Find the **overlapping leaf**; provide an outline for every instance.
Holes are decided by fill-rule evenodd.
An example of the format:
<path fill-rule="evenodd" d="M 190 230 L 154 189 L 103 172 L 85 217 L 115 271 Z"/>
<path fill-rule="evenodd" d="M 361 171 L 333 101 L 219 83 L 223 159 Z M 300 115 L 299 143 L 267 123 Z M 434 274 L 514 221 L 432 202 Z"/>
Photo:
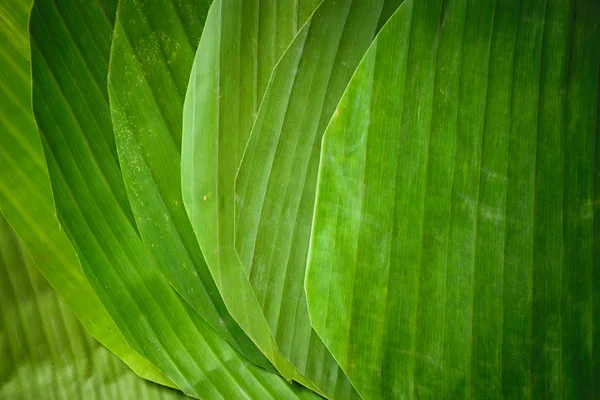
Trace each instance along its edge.
<path fill-rule="evenodd" d="M 122 359 L 140 376 L 160 383 L 172 385 L 156 368 L 129 347 L 83 274 L 73 247 L 60 227 L 56 219 L 49 179 L 42 148 L 35 124 L 31 107 L 31 85 L 29 61 L 30 56 L 28 32 L 29 13 L 32 0 L 11 0 L 0 3 L 0 64 L 0 131 L 0 209 L 22 239 L 39 269 L 79 319 L 90 334 Z"/>
<path fill-rule="evenodd" d="M 281 351 L 305 376 L 326 393 L 333 395 L 339 378 L 346 379 L 320 339 L 311 328 L 303 289 L 321 136 L 351 76 L 379 27 L 397 5 L 398 1 L 351 2 L 324 1 L 290 46 L 274 70 L 257 115 L 240 167 L 234 191 L 230 190 L 221 195 L 230 203 L 235 197 L 235 248 L 272 333 Z M 195 211 L 210 206 L 211 183 L 197 185 L 190 195 L 193 221 Z M 218 148 L 198 145 L 198 176 L 203 172 L 202 156 Z M 219 158 L 221 165 L 228 163 L 224 155 L 233 152 L 227 147 Z M 202 114 L 198 116 L 197 129 L 202 129 Z M 227 124 L 228 116 L 225 110 L 222 125 Z M 209 182 L 214 174 L 202 178 Z"/>
<path fill-rule="evenodd" d="M 60 299 L 37 269 L 24 246 L 0 214 L 0 360 L 0 397 L 7 399 L 72 399 L 87 398 L 112 400 L 117 398 L 170 399 L 181 399 L 186 398 L 181 392 L 145 381 L 137 376 L 114 355 L 87 334 L 77 319 Z"/>
<path fill-rule="evenodd" d="M 45 0 L 39 0 L 34 7 L 31 23 L 33 88 L 33 105 L 45 152 L 58 215 L 79 256 L 87 278 L 131 346 L 153 363 L 185 393 L 204 398 L 278 398 L 313 397 L 311 392 L 289 384 L 276 375 L 250 363 L 217 333 L 174 291 L 160 273 L 141 239 L 126 195 L 113 136 L 106 83 L 110 47 L 116 2 L 106 0 L 91 4 L 79 2 L 66 4 Z"/>
<path fill-rule="evenodd" d="M 218 0 L 213 5 L 197 53 L 185 105 L 182 168 L 184 200 L 201 247 L 225 301 L 234 316 L 285 377 L 310 385 L 330 397 L 349 397 L 354 390 L 322 344 L 313 346 L 311 359 L 313 363 L 307 367 L 308 348 L 297 347 L 292 350 L 302 355 L 292 358 L 290 348 L 282 354 L 302 373 L 293 369 L 281 353 L 281 343 L 274 340 L 275 332 L 270 330 L 254 292 L 234 251 L 234 178 L 257 112 L 267 86 L 268 79 L 276 62 L 293 40 L 296 44 L 279 60 L 278 68 L 288 69 L 301 53 L 301 47 L 310 31 L 310 21 L 303 27 L 318 2 L 301 2 L 291 7 L 285 2 L 271 2 Z"/>
<path fill-rule="evenodd" d="M 408 1 L 397 11 L 399 0 L 273 2 L 216 0 L 207 17 L 208 3 L 121 0 L 101 0 L 93 3 L 38 0 L 32 16 L 33 103 L 41 133 L 41 144 L 31 115 L 26 17 L 30 4 L 13 0 L 0 6 L 0 39 L 10 42 L 0 50 L 1 128 L 8 133 L 0 137 L 0 205 L 40 268 L 92 333 L 144 377 L 179 386 L 188 394 L 206 398 L 315 398 L 316 394 L 290 384 L 264 368 L 274 370 L 331 398 L 502 398 L 596 398 L 600 391 L 600 230 L 600 144 L 597 124 L 600 60 L 600 6 L 589 0 L 482 2 L 463 0 Z M 39 280 L 7 225 L 0 220 L 1 351 L 11 363 L 0 365 L 0 395 L 32 397 L 50 382 L 49 397 L 119 396 L 129 383 L 110 387 L 111 392 L 71 384 L 85 378 L 85 370 L 111 358 L 84 358 L 93 347 Z M 24 329 L 24 317 L 32 320 L 39 329 Z M 25 387 L 26 377 L 34 377 L 39 386 Z M 355 69 L 379 29 L 381 34 Z"/>
<path fill-rule="evenodd" d="M 599 312 L 600 274 L 598 230 L 600 152 L 597 128 L 600 6 L 588 1 L 474 2 L 457 0 L 406 3 L 377 39 L 360 66 L 334 116 L 324 138 L 306 284 L 311 321 L 364 399 L 441 397 L 446 398 L 594 398 L 598 396 L 600 324 Z"/>
<path fill-rule="evenodd" d="M 202 3 L 159 1 L 139 2 L 124 0 L 119 3 L 117 20 L 112 44 L 109 77 L 109 92 L 116 143 L 125 185 L 136 223 L 145 246 L 154 260 L 158 269 L 185 300 L 220 334 L 253 362 L 266 368 L 274 368 L 229 314 L 205 262 L 193 232 L 181 199 L 180 174 L 181 131 L 184 95 L 196 48 L 199 42 L 209 5 Z"/>

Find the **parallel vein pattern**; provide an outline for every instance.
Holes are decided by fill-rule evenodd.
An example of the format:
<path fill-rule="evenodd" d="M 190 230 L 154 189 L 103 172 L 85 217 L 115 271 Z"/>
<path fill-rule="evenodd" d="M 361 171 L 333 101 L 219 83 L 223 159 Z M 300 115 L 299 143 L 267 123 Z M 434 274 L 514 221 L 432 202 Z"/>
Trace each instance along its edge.
<path fill-rule="evenodd" d="M 600 292 L 597 219 L 598 205 L 598 76 L 600 65 L 600 6 L 587 1 L 474 2 L 465 0 L 448 0 L 436 2 L 407 2 L 384 28 L 365 57 L 331 121 L 324 138 L 306 284 L 311 322 L 363 398 L 594 398 L 598 396 L 598 300 Z"/>
<path fill-rule="evenodd" d="M 173 287 L 216 331 L 254 363 L 268 369 L 273 369 L 269 362 L 230 315 L 221 297 L 204 259 L 187 216 L 181 196 L 180 173 L 181 130 L 184 95 L 196 48 L 199 41 L 209 5 L 202 3 L 160 1 L 140 2 L 125 0 L 119 3 L 114 37 L 112 42 L 109 78 L 109 91 L 116 144 L 126 190 L 143 243 L 155 262 L 158 269 Z"/>
<path fill-rule="evenodd" d="M 181 399 L 186 398 L 181 392 L 147 382 L 137 376 L 115 356 L 88 335 L 77 319 L 59 298 L 37 269 L 22 243 L 0 215 L 0 356 L 2 360 L 0 367 L 0 397 L 8 399 L 64 399 L 68 398 L 105 399 L 127 398 L 131 397 L 147 399 Z"/>
<path fill-rule="evenodd" d="M 324 393 L 331 394 L 341 376 L 345 380 L 335 361 L 311 327 L 303 287 L 319 157 L 320 138 L 351 76 L 382 22 L 382 10 L 388 12 L 397 6 L 398 1 L 324 1 L 301 32 L 294 40 L 274 70 L 257 115 L 240 166 L 233 193 L 235 201 L 235 248 L 275 340 L 286 358 L 318 387 L 331 388 Z"/>
<path fill-rule="evenodd" d="M 156 368 L 129 347 L 85 277 L 73 247 L 64 232 L 60 229 L 56 218 L 49 179 L 42 147 L 35 123 L 31 103 L 30 56 L 28 30 L 29 14 L 32 2 L 28 0 L 7 0 L 0 5 L 0 61 L 3 65 L 0 71 L 0 174 L 0 209 L 22 240 L 42 274 L 59 294 L 91 335 L 123 360 L 140 376 L 160 383 L 172 385 Z"/>
<path fill-rule="evenodd" d="M 290 384 L 278 376 L 252 364 L 229 344 L 178 295 L 161 275 L 139 236 L 128 201 L 118 161 L 112 129 L 107 92 L 101 93 L 101 82 L 106 82 L 112 30 L 105 17 L 103 9 L 114 15 L 117 2 L 109 1 L 93 4 L 77 3 L 77 7 L 47 0 L 40 0 L 33 8 L 31 23 L 33 91 L 33 105 L 42 139 L 59 219 L 76 250 L 87 278 L 130 345 L 155 365 L 185 393 L 196 397 L 210 399 L 268 399 L 313 397 L 312 392 Z M 80 51 L 92 37 L 88 52 Z M 94 35 L 86 35 L 86 29 L 94 29 Z"/>
<path fill-rule="evenodd" d="M 277 62 L 277 71 L 293 72 L 303 51 L 303 45 L 311 34 L 312 19 L 306 20 L 316 6 L 318 2 L 298 2 L 295 8 L 287 2 L 222 0 L 213 3 L 195 61 L 185 105 L 182 161 L 183 197 L 198 240 L 221 293 L 231 313 L 285 377 L 309 385 L 329 397 L 348 398 L 353 390 L 349 382 L 322 344 L 308 348 L 308 342 L 297 343 L 290 348 L 290 343 L 282 343 L 268 324 L 248 278 L 237 257 L 234 247 L 234 179 L 256 116 L 264 94 L 274 92 L 267 83 Z M 289 85 L 294 77 L 276 71 L 278 82 L 272 85 Z M 298 329 L 311 331 L 308 324 Z M 311 352 L 312 364 L 306 364 Z"/>
<path fill-rule="evenodd" d="M 183 126 L 182 167 L 183 199 L 197 238 L 220 293 L 232 315 L 284 377 L 298 381 L 327 394 L 329 389 L 315 382 L 317 388 L 284 358 L 273 338 L 253 291 L 234 251 L 234 222 L 233 215 L 235 175 L 269 78 L 274 66 L 318 4 L 314 1 L 300 1 L 295 4 L 285 1 L 256 1 L 220 0 L 212 4 L 196 56 L 186 97 Z M 304 30 L 298 36 L 305 36 Z"/>

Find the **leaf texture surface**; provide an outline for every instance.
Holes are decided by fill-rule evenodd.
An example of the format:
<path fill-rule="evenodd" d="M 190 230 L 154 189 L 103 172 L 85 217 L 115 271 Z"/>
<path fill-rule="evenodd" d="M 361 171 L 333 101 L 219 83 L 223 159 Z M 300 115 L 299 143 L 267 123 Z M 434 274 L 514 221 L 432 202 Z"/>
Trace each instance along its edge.
<path fill-rule="evenodd" d="M 155 365 L 185 393 L 200 398 L 304 398 L 313 396 L 312 392 L 286 382 L 278 376 L 252 364 L 226 341 L 177 294 L 159 272 L 141 238 L 130 207 L 122 177 L 112 128 L 107 89 L 108 64 L 117 2 L 111 1 L 66 7 L 62 3 L 40 0 L 34 6 L 31 22 L 33 87 L 33 105 L 45 152 L 59 219 L 77 251 L 87 278 L 130 345 Z"/>
<path fill-rule="evenodd" d="M 346 379 L 333 358 L 311 326 L 303 287 L 319 158 L 320 139 L 351 76 L 382 23 L 398 5 L 397 1 L 324 1 L 287 49 L 274 70 L 257 114 L 239 169 L 234 189 L 235 230 L 234 235 L 235 249 L 277 344 L 283 353 L 305 376 L 319 387 L 334 389 L 337 378 Z M 197 192 L 195 199 L 198 208 L 207 207 L 201 192 Z M 230 202 L 232 194 L 230 190 L 228 194 Z"/>
<path fill-rule="evenodd" d="M 181 392 L 154 384 L 138 377 L 120 360 L 88 335 L 81 324 L 40 273 L 34 264 L 25 247 L 0 214 L 0 316 L 0 356 L 2 360 L 0 367 L 0 397 L 7 399 L 96 399 L 135 398 L 173 400 L 187 398 Z"/>
<path fill-rule="evenodd" d="M 298 346 L 281 348 L 284 343 L 275 341 L 276 335 L 270 328 L 248 278 L 240 264 L 234 248 L 234 182 L 237 169 L 265 91 L 269 91 L 268 79 L 277 64 L 277 70 L 292 68 L 300 55 L 312 23 L 311 14 L 316 8 L 317 2 L 299 2 L 292 6 L 287 2 L 241 1 L 219 0 L 213 4 L 197 53 L 185 103 L 182 160 L 183 197 L 198 239 L 219 288 L 230 311 L 285 377 L 313 387 L 329 397 L 348 398 L 355 391 L 321 342 L 309 349 Z M 297 370 L 291 369 L 289 359 Z M 302 328 L 311 330 L 309 325 Z M 331 13 L 327 16 L 335 20 Z"/>
<path fill-rule="evenodd" d="M 519 2 L 406 2 L 381 32 L 355 74 L 324 136 L 306 283 L 309 310 L 314 327 L 364 398 L 597 398 L 599 391 L 599 336 L 598 187 L 598 92 L 600 7 L 592 1 L 537 1 Z"/>
<path fill-rule="evenodd" d="M 1 44 L 0 61 L 3 66 L 0 70 L 0 174 L 0 209 L 22 240 L 42 274 L 54 288 L 92 336 L 125 362 L 140 376 L 163 384 L 172 385 L 154 366 L 130 348 L 85 277 L 74 249 L 64 232 L 60 228 L 56 218 L 49 178 L 42 147 L 35 123 L 31 106 L 31 96 L 30 55 L 28 29 L 29 17 L 32 1 L 26 0 L 8 0 L 0 4 L 0 40 Z"/>
<path fill-rule="evenodd" d="M 196 48 L 200 39 L 209 4 L 203 3 L 160 1 L 139 2 L 124 0 L 119 3 L 115 31 L 112 43 L 109 76 L 109 94 L 115 139 L 125 186 L 140 235 L 156 266 L 174 288 L 210 326 L 254 363 L 268 369 L 274 368 L 229 314 L 206 264 L 186 213 L 181 196 L 181 181 L 172 177 L 180 177 L 181 128 L 184 95 Z"/>

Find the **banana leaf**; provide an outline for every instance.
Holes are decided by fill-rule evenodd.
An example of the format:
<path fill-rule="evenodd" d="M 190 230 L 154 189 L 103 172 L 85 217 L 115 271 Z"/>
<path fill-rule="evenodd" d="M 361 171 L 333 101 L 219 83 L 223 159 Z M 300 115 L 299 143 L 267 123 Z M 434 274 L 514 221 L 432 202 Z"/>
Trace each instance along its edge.
<path fill-rule="evenodd" d="M 0 178 L 0 209 L 22 240 L 40 271 L 81 322 L 88 333 L 114 353 L 139 375 L 153 381 L 172 386 L 171 382 L 151 364 L 130 348 L 85 277 L 74 249 L 64 232 L 60 228 L 56 217 L 44 155 L 31 108 L 30 52 L 29 47 L 28 24 L 32 0 L 7 0 L 0 3 L 0 61 L 3 66 L 0 70 Z"/>
<path fill-rule="evenodd" d="M 119 3 L 111 53 L 109 76 L 109 95 L 114 132 L 124 183 L 140 235 L 156 266 L 174 288 L 216 331 L 254 363 L 268 369 L 274 368 L 229 314 L 205 262 L 193 232 L 181 199 L 180 174 L 181 126 L 184 95 L 195 51 L 201 35 L 209 4 L 200 3 L 161 1 L 138 2 L 131 0 L 124 0 Z"/>
<path fill-rule="evenodd" d="M 166 400 L 187 398 L 181 392 L 152 383 L 138 377 L 120 360 L 88 335 L 78 320 L 39 272 L 23 244 L 0 214 L 0 360 L 0 399 L 113 399 L 122 398 L 161 399 Z"/>
<path fill-rule="evenodd" d="M 597 398 L 600 393 L 600 279 L 598 213 L 600 209 L 600 153 L 598 127 L 600 36 L 600 5 L 591 1 L 474 2 L 456 0 L 431 2 L 407 1 L 381 31 L 353 78 L 324 135 L 306 281 L 306 290 L 312 324 L 364 399 L 397 398 Z"/>
<path fill-rule="evenodd" d="M 229 202 L 234 201 L 234 236 L 235 248 L 275 340 L 285 357 L 314 384 L 328 395 L 333 396 L 338 385 L 347 385 L 346 378 L 311 326 L 303 287 L 316 182 L 320 138 L 351 76 L 378 29 L 398 4 L 398 1 L 331 1 L 325 0 L 289 46 L 274 70 L 257 114 L 239 169 L 234 189 L 225 193 Z M 195 188 L 189 195 L 188 207 L 194 223 L 196 210 L 208 207 L 215 201 L 224 202 L 220 198 L 213 200 L 215 189 L 211 187 L 213 174 L 202 177 L 208 184 L 194 186 L 197 180 L 188 183 L 188 188 Z M 204 157 L 222 148 L 200 142 L 196 146 L 199 176 L 207 169 L 201 162 Z M 229 121 L 232 117 L 225 110 L 221 121 Z M 229 157 L 219 156 L 220 164 L 229 163 Z M 202 107 L 207 103 L 201 98 L 198 102 Z M 199 121 L 194 125 L 200 129 L 203 125 Z M 204 221 L 197 221 L 199 231 Z M 231 144 L 224 152 L 231 153 Z M 208 108 L 203 112 L 210 113 L 214 109 Z M 204 119 L 205 114 L 199 114 L 197 118 Z"/>
<path fill-rule="evenodd" d="M 308 398 L 316 396 L 309 391 L 286 382 L 282 378 L 251 363 L 228 343 L 175 292 L 160 273 L 141 239 L 126 193 L 113 134 L 106 83 L 117 1 L 105 0 L 90 4 L 82 1 L 66 4 L 47 0 L 35 2 L 30 23 L 32 51 L 33 106 L 45 153 L 58 217 L 79 256 L 85 275 L 130 345 L 155 365 L 185 393 L 200 398 Z"/>
<path fill-rule="evenodd" d="M 280 343 L 276 343 L 249 281 L 240 264 L 234 249 L 234 179 L 257 112 L 276 62 L 281 66 L 301 53 L 298 49 L 287 52 L 283 59 L 278 60 L 292 41 L 303 43 L 308 32 L 311 14 L 317 6 L 317 2 L 300 2 L 291 8 L 284 2 L 217 0 L 211 8 L 204 33 L 197 51 L 186 99 L 184 114 L 182 160 L 183 198 L 199 242 L 218 287 L 232 314 L 284 376 L 309 386 L 330 397 L 349 397 L 353 389 L 331 356 L 327 357 L 324 345 L 313 346 L 311 358 L 323 362 L 309 366 L 295 363 L 296 371 L 283 356 L 293 361 L 289 349 L 281 355 Z M 304 361 L 308 356 L 308 348 L 293 348 Z"/>

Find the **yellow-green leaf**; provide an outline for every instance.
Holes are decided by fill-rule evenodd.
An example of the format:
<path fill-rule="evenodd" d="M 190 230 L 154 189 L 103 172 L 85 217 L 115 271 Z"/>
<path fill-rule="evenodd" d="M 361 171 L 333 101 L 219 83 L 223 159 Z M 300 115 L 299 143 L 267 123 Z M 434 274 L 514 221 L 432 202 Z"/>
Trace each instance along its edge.
<path fill-rule="evenodd" d="M 0 214 L 0 360 L 0 399 L 104 399 L 108 400 L 130 398 L 174 400 L 187 398 L 181 392 L 149 382 L 137 376 L 113 354 L 87 334 L 78 320 L 39 272 L 23 244 Z"/>

